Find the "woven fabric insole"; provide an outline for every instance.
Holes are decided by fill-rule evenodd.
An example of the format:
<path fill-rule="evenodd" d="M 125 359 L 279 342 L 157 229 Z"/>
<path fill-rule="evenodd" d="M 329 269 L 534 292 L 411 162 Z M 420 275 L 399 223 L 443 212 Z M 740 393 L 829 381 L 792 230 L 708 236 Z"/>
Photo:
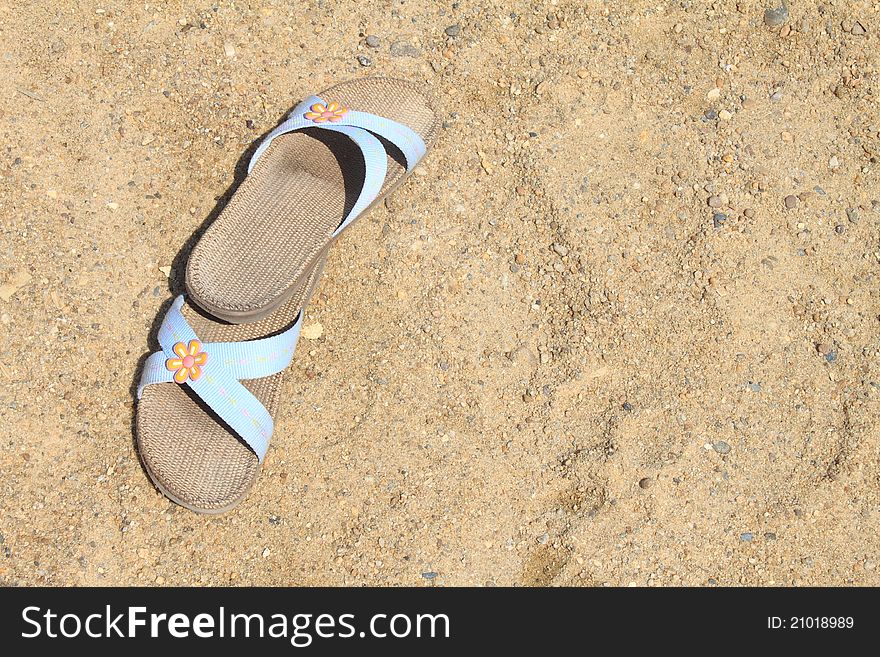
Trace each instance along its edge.
<path fill-rule="evenodd" d="M 218 513 L 235 506 L 246 494 L 256 479 L 259 471 L 259 462 L 254 452 L 244 443 L 187 387 L 172 382 L 147 386 L 137 407 L 137 443 L 144 465 L 154 482 L 172 499 L 195 511 Z M 316 266 L 308 272 L 307 282 L 277 310 L 259 322 L 235 325 L 216 320 L 187 302 L 182 309 L 183 315 L 203 342 L 243 341 L 269 336 L 289 327 L 307 301 L 321 274 L 326 258 L 320 258 Z M 283 372 L 271 376 L 242 382 L 261 402 L 274 418 L 278 408 Z"/>
<path fill-rule="evenodd" d="M 210 225 L 192 251 L 187 265 L 187 287 L 193 301 L 212 314 L 232 322 L 254 321 L 285 301 L 305 280 L 308 269 L 332 243 L 332 235 L 356 200 L 364 177 L 364 161 L 356 145 L 342 134 L 316 128 L 286 134 L 274 140 L 214 222 Z M 379 78 L 369 78 L 340 84 L 318 95 L 328 101 L 338 101 L 348 108 L 385 116 L 407 125 L 421 135 L 427 146 L 433 143 L 437 130 L 437 117 L 419 88 L 407 82 Z M 383 140 L 390 156 L 382 196 L 406 176 L 404 157 L 395 147 Z"/>

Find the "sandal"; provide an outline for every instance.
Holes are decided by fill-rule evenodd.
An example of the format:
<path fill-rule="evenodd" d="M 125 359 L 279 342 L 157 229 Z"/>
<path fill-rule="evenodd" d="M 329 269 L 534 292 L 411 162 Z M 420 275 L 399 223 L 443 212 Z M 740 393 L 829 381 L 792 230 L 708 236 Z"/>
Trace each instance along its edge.
<path fill-rule="evenodd" d="M 299 335 L 305 305 L 323 269 L 323 258 L 311 272 L 306 284 L 277 311 L 256 323 L 235 325 L 213 319 L 179 295 L 163 320 L 158 336 L 161 349 L 147 358 L 137 392 L 137 446 L 146 472 L 160 491 L 173 501 L 193 511 L 215 515 L 233 508 L 245 497 L 257 477 L 271 437 L 284 370 L 291 361 Z"/>
<path fill-rule="evenodd" d="M 312 269 L 339 234 L 400 184 L 414 168 L 434 141 L 438 128 L 438 117 L 419 88 L 410 83 L 386 78 L 366 78 L 337 85 L 296 105 L 285 121 L 267 135 L 251 159 L 248 176 L 193 249 L 187 263 L 186 284 L 190 299 L 215 317 L 234 323 L 254 322 L 274 312 L 306 284 Z"/>

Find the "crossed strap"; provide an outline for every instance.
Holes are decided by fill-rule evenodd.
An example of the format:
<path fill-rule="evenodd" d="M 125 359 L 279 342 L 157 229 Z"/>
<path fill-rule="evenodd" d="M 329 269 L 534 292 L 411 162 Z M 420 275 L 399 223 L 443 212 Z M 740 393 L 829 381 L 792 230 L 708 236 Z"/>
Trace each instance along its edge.
<path fill-rule="evenodd" d="M 244 342 L 224 342 L 202 343 L 180 311 L 185 299 L 182 295 L 177 297 L 163 320 L 158 336 L 162 351 L 151 354 L 145 362 L 137 393 L 139 400 L 145 387 L 152 384 L 175 382 L 186 385 L 250 446 L 262 462 L 267 451 L 274 424 L 271 416 L 264 406 L 240 381 L 266 377 L 284 370 L 291 362 L 299 335 L 303 316 L 301 312 L 289 329 L 270 337 Z"/>
<path fill-rule="evenodd" d="M 407 126 L 387 118 L 372 114 L 348 109 L 336 102 L 328 102 L 317 96 L 311 96 L 295 107 L 286 120 L 270 132 L 254 153 L 249 164 L 249 173 L 274 139 L 281 135 L 308 128 L 320 128 L 343 134 L 353 141 L 360 151 L 365 162 L 365 176 L 359 196 L 334 233 L 334 237 L 363 212 L 380 195 L 387 173 L 387 153 L 379 137 L 386 139 L 399 149 L 405 158 L 407 172 L 411 171 L 426 152 L 425 143 L 416 132 Z"/>

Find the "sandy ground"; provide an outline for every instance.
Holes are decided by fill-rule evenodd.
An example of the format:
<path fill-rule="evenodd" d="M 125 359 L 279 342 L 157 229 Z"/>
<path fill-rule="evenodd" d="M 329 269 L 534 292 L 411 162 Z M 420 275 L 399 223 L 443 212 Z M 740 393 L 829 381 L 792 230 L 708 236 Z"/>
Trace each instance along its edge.
<path fill-rule="evenodd" d="M 342 2 L 3 2 L 0 13 L 0 584 L 801 585 L 880 584 L 880 220 L 878 68 L 880 2 L 794 1 L 782 25 L 765 24 L 765 2 Z M 345 236 L 334 250 L 305 324 L 311 328 L 289 372 L 275 438 L 260 479 L 248 499 L 230 514 L 209 519 L 174 506 L 151 486 L 133 450 L 133 386 L 157 311 L 182 289 L 182 267 L 193 238 L 241 180 L 243 153 L 300 98 L 342 79 L 378 73 L 422 81 L 432 90 L 446 123 L 439 143 L 416 176 Z"/>

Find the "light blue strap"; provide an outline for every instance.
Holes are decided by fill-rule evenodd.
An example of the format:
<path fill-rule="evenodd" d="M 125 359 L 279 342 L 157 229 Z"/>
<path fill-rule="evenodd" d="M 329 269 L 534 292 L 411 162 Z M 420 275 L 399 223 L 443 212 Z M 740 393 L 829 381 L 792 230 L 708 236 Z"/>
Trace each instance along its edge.
<path fill-rule="evenodd" d="M 259 400 L 246 388 L 226 371 L 218 368 L 209 372 L 206 365 L 206 370 L 197 381 L 187 380 L 186 384 L 243 440 L 253 449 L 262 464 L 275 426 L 271 416 Z"/>
<path fill-rule="evenodd" d="M 421 137 L 409 127 L 387 118 L 363 112 L 346 109 L 336 121 L 316 122 L 306 117 L 316 103 L 327 107 L 328 102 L 317 96 L 311 96 L 295 107 L 287 119 L 270 132 L 254 153 L 249 164 L 249 173 L 274 139 L 283 134 L 307 128 L 321 128 L 341 133 L 349 137 L 360 148 L 365 164 L 365 177 L 362 188 L 354 205 L 333 233 L 334 238 L 362 213 L 379 196 L 387 174 L 387 154 L 381 142 L 373 135 L 379 135 L 395 145 L 403 154 L 406 160 L 407 171 L 411 171 L 426 152 L 426 147 Z"/>
<path fill-rule="evenodd" d="M 240 379 L 260 378 L 277 373 L 289 365 L 300 333 L 302 318 L 302 312 L 292 327 L 274 336 L 249 342 L 229 343 L 201 343 L 201 349 L 208 356 L 196 381 L 189 377 L 185 382 L 224 422 L 254 450 L 260 462 L 264 459 L 273 430 L 273 420 L 261 402 L 240 383 Z M 173 381 L 174 372 L 165 367 L 166 360 L 179 357 L 173 350 L 177 343 L 186 343 L 199 339 L 180 311 L 185 297 L 179 296 L 174 302 L 163 320 L 158 336 L 162 351 L 153 354 L 146 360 L 138 392 L 139 399 L 147 385 Z"/>
<path fill-rule="evenodd" d="M 375 136 L 361 129 L 347 126 L 331 125 L 327 126 L 321 125 L 326 129 L 347 135 L 360 148 L 365 164 L 365 172 L 362 189 L 355 203 L 334 232 L 334 238 L 362 213 L 378 197 L 384 184 L 387 173 L 387 154 L 382 144 Z"/>
<path fill-rule="evenodd" d="M 168 357 L 163 351 L 151 354 L 144 363 L 141 379 L 137 391 L 137 396 L 140 400 L 144 388 L 148 385 L 158 383 L 173 382 L 174 372 L 166 368 L 165 363 Z"/>
<path fill-rule="evenodd" d="M 386 139 L 400 149 L 406 159 L 407 171 L 411 171 L 426 153 L 426 145 L 420 136 L 413 130 L 405 125 L 387 118 L 368 113 L 353 110 L 347 112 L 336 125 L 347 125 L 361 128 Z"/>
<path fill-rule="evenodd" d="M 237 380 L 264 378 L 287 368 L 292 360 L 302 323 L 301 315 L 290 329 L 271 337 L 245 342 L 207 343 L 202 346 L 214 363 L 218 363 Z"/>

